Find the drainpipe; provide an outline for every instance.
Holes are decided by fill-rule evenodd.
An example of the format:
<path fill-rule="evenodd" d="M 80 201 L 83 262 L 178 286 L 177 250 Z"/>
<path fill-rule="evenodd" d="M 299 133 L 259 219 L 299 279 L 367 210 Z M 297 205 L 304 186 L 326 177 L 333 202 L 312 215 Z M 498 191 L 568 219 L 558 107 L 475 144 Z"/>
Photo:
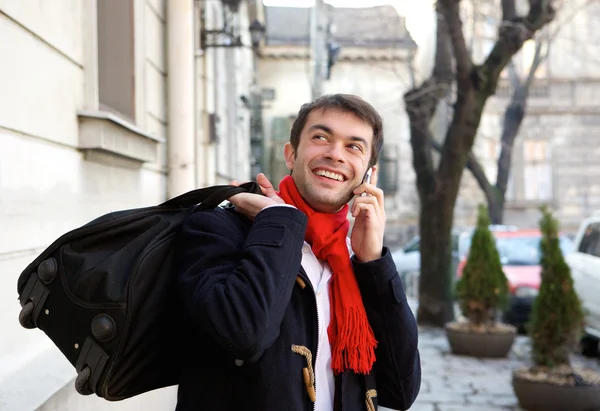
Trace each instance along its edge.
<path fill-rule="evenodd" d="M 195 121 L 194 117 L 195 107 L 194 93 L 195 89 L 194 58 L 194 2 L 190 0 L 167 0 L 167 120 L 168 124 L 167 139 L 167 197 L 171 198 L 177 195 L 196 188 L 195 167 Z"/>

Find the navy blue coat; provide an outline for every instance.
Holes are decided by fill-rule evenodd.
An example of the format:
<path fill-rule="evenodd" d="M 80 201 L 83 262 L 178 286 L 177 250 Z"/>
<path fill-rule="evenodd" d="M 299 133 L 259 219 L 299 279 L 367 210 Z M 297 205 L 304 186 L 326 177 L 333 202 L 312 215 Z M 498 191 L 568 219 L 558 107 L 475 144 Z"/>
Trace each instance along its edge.
<path fill-rule="evenodd" d="M 230 208 L 196 212 L 184 223 L 176 242 L 176 253 L 178 285 L 190 325 L 187 337 L 181 346 L 186 358 L 179 386 L 177 411 L 310 411 L 314 407 L 303 379 L 303 368 L 307 368 L 307 356 L 297 353 L 305 349 L 312 355 L 311 370 L 316 359 L 318 322 L 314 292 L 301 266 L 302 249 L 307 221 L 305 214 L 291 207 L 273 207 L 259 212 L 254 222 Z M 415 319 L 407 303 L 403 287 L 388 249 L 384 247 L 382 259 L 366 263 L 352 262 L 368 317 L 378 343 L 373 371 L 367 376 L 346 372 L 336 377 L 335 410 L 366 411 L 368 403 L 400 410 L 409 409 L 420 389 L 421 370 L 417 344 L 417 328 Z"/>

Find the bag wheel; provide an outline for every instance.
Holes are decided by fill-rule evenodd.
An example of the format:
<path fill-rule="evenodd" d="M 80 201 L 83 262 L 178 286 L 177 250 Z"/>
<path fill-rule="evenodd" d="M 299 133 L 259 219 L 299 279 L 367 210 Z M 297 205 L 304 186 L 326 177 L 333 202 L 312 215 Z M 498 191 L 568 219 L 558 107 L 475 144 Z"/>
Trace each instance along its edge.
<path fill-rule="evenodd" d="M 89 386 L 88 382 L 91 375 L 91 367 L 86 366 L 79 372 L 75 380 L 75 388 L 78 393 L 82 395 L 91 395 L 93 392 Z"/>
<path fill-rule="evenodd" d="M 22 327 L 28 329 L 32 329 L 37 328 L 32 319 L 32 315 L 34 310 L 34 304 L 32 301 L 28 301 L 22 308 L 19 314 L 19 321 Z"/>

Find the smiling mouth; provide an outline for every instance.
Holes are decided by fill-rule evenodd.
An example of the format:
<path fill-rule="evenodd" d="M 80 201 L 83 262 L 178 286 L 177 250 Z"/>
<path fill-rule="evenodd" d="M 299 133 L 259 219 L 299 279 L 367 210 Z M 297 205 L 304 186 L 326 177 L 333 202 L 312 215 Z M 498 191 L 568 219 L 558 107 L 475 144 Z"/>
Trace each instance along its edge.
<path fill-rule="evenodd" d="M 327 178 L 328 179 L 336 181 L 343 182 L 347 179 L 341 174 L 329 171 L 323 170 L 318 170 L 313 173 L 318 176 Z"/>

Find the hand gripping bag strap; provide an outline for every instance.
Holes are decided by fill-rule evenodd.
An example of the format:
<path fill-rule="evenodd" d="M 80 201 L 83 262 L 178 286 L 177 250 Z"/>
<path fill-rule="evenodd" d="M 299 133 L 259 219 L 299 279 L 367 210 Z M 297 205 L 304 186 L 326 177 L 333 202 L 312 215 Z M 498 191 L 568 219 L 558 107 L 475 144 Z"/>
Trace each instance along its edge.
<path fill-rule="evenodd" d="M 193 190 L 173 198 L 161 204 L 160 206 L 173 207 L 180 207 L 185 208 L 200 204 L 199 209 L 205 209 L 214 208 L 227 199 L 236 194 L 247 192 L 258 194 L 262 193 L 256 182 L 249 182 L 238 186 L 222 185 L 214 186 Z"/>

